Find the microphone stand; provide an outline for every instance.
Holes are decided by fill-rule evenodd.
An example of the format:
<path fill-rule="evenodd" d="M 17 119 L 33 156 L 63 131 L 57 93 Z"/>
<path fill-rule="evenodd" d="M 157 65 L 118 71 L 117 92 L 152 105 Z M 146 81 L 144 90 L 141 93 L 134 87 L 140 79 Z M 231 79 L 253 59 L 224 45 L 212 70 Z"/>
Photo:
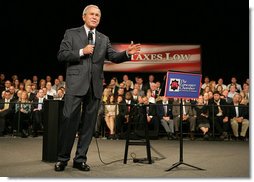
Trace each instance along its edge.
<path fill-rule="evenodd" d="M 169 171 L 177 167 L 182 164 L 196 169 L 201 170 L 206 170 L 186 163 L 184 162 L 183 161 L 183 135 L 182 130 L 183 114 L 183 106 L 182 99 L 181 97 L 180 104 L 180 155 L 179 162 L 174 163 L 169 169 L 165 170 L 165 171 Z"/>

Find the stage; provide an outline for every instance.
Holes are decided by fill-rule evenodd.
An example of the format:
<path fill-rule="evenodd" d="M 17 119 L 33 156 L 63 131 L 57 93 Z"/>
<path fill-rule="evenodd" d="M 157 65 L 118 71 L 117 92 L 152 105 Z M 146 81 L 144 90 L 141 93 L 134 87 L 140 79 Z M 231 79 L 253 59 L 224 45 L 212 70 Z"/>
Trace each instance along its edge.
<path fill-rule="evenodd" d="M 124 151 L 125 147 L 125 140 L 115 140 L 97 139 L 102 160 L 107 163 L 114 161 L 113 163 L 106 165 L 101 162 L 98 156 L 98 152 L 95 139 L 92 142 L 88 154 L 88 164 L 91 168 L 91 172 L 83 172 L 76 169 L 72 168 L 72 157 L 64 172 L 54 172 L 54 163 L 42 162 L 42 137 L 32 138 L 23 138 L 7 136 L 0 138 L 0 177 L 21 178 L 26 177 L 39 178 L 43 177 L 58 178 L 64 177 L 77 178 L 110 178 L 114 177 L 121 178 L 138 178 L 142 177 L 167 178 L 250 178 L 250 151 L 249 142 L 243 141 L 204 141 L 200 140 L 192 141 L 184 138 L 183 147 L 184 151 L 183 156 L 183 162 L 205 169 L 204 172 L 181 164 L 179 167 L 167 172 L 164 171 L 170 167 L 175 163 L 179 161 L 179 141 L 174 141 L 165 139 L 155 140 L 151 140 L 151 152 L 154 163 L 152 164 L 133 163 L 131 153 L 135 154 L 137 158 L 142 158 L 146 157 L 146 151 L 145 146 L 130 146 L 129 151 L 127 164 L 123 164 Z M 74 149 L 71 156 L 74 157 Z M 74 148 L 76 147 L 76 140 Z"/>

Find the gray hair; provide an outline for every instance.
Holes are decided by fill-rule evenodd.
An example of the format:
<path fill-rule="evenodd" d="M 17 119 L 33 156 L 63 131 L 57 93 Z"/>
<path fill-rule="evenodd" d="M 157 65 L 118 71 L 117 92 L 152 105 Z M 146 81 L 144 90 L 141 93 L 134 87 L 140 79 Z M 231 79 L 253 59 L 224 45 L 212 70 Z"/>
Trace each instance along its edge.
<path fill-rule="evenodd" d="M 98 6 L 94 5 L 87 5 L 84 9 L 82 14 L 83 16 L 87 14 L 88 9 L 92 7 L 97 8 L 100 12 L 101 15 L 101 12 Z"/>

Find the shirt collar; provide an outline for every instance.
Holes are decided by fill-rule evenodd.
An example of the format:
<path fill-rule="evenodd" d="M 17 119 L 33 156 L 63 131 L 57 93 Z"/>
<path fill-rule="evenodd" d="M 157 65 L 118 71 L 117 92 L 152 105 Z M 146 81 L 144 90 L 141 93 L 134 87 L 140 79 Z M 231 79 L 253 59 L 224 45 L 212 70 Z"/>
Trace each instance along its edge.
<path fill-rule="evenodd" d="M 94 29 L 92 30 L 87 27 L 85 23 L 84 27 L 87 34 L 88 36 L 88 32 L 91 31 L 92 31 L 95 36 L 95 30 L 97 29 Z"/>

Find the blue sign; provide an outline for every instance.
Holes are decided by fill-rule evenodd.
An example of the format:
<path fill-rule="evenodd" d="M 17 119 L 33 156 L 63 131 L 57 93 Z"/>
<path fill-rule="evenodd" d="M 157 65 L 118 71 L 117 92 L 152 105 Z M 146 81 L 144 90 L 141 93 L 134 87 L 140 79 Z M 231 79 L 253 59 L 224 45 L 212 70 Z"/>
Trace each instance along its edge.
<path fill-rule="evenodd" d="M 177 72 L 167 72 L 167 77 L 166 81 L 165 94 L 166 97 L 175 98 L 190 98 L 195 99 L 193 98 L 198 98 L 200 93 L 201 79 L 202 76 L 200 74 L 196 74 Z"/>

